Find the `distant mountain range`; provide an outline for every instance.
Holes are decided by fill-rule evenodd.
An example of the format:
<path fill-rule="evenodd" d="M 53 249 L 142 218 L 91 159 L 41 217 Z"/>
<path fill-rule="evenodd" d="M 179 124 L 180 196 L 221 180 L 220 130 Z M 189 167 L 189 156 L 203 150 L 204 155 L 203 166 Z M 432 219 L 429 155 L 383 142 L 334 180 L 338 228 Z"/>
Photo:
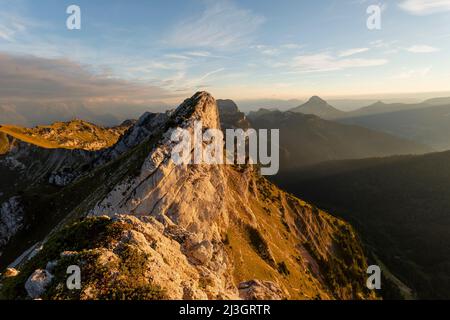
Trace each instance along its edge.
<path fill-rule="evenodd" d="M 425 101 L 424 100 L 424 104 L 426 104 L 432 106 L 446 105 L 450 105 L 450 97 L 438 97 L 440 98 L 435 98 L 429 99 Z"/>
<path fill-rule="evenodd" d="M 420 103 L 386 103 L 379 101 L 373 103 L 367 106 L 350 111 L 343 111 L 336 108 L 324 100 L 317 96 L 313 96 L 305 103 L 289 111 L 307 114 L 313 114 L 325 119 L 334 120 L 339 119 L 360 117 L 365 116 L 388 113 L 399 111 L 403 111 L 428 108 L 430 107 L 437 106 L 450 105 L 450 98 L 442 97 L 444 98 L 437 98 L 426 100 Z"/>
<path fill-rule="evenodd" d="M 280 129 L 280 148 L 281 170 L 303 166 L 330 160 L 349 159 L 386 156 L 400 154 L 419 154 L 431 151 L 429 147 L 387 134 L 352 125 L 346 125 L 331 121 L 324 120 L 316 116 L 292 112 L 286 112 L 264 110 L 248 115 L 251 126 L 256 129 Z"/>
<path fill-rule="evenodd" d="M 279 99 L 248 99 L 246 100 L 235 100 L 236 104 L 239 105 L 240 110 L 245 113 L 258 110 L 262 108 L 265 109 L 277 109 L 281 111 L 286 111 L 295 107 L 305 102 L 304 100 L 296 99 L 287 100 Z"/>
<path fill-rule="evenodd" d="M 288 100 L 278 99 L 249 99 L 245 100 L 237 99 L 234 100 L 242 112 L 247 113 L 261 109 L 276 109 L 282 111 L 287 111 L 297 107 L 305 103 L 309 99 L 292 99 Z M 325 99 L 329 104 L 340 111 L 349 112 L 360 109 L 376 103 L 381 99 L 371 98 L 362 98 L 356 97 L 354 98 L 335 98 Z M 381 97 L 385 104 L 417 104 L 422 101 L 424 101 L 429 94 L 427 95 L 422 94 L 423 98 L 421 101 L 419 97 L 413 97 L 405 95 L 399 97 L 387 96 Z M 427 102 L 431 102 L 433 100 L 437 100 L 433 103 L 444 104 L 450 99 L 448 98 L 435 98 L 427 100 Z"/>
<path fill-rule="evenodd" d="M 128 119 L 136 119 L 145 112 L 151 110 L 155 112 L 161 112 L 170 108 L 162 103 L 158 105 L 150 106 L 141 106 L 113 105 L 106 108 L 96 108 L 90 107 L 83 103 L 74 101 L 75 102 L 37 102 L 33 104 L 27 103 L 0 103 L 0 125 L 17 125 L 27 127 L 32 127 L 40 125 L 49 125 L 55 122 L 65 122 L 78 119 L 104 126 L 116 126 Z"/>
<path fill-rule="evenodd" d="M 368 106 L 349 112 L 344 112 L 335 108 L 317 96 L 311 98 L 308 102 L 291 110 L 293 112 L 316 115 L 324 119 L 333 120 L 343 124 L 357 125 L 363 127 L 392 135 L 426 145 L 435 150 L 450 150 L 450 98 L 436 98 L 427 100 L 421 103 L 408 104 L 404 103 L 391 103 L 389 104 L 379 101 Z"/>
<path fill-rule="evenodd" d="M 358 125 L 375 130 L 380 131 L 415 141 L 429 146 L 436 150 L 446 150 L 450 149 L 450 104 L 440 105 L 434 106 L 446 100 L 436 100 L 435 103 L 425 103 L 418 105 L 405 105 L 401 111 L 397 107 L 397 111 L 374 114 L 362 115 L 343 119 L 339 119 L 339 122 L 346 124 Z"/>

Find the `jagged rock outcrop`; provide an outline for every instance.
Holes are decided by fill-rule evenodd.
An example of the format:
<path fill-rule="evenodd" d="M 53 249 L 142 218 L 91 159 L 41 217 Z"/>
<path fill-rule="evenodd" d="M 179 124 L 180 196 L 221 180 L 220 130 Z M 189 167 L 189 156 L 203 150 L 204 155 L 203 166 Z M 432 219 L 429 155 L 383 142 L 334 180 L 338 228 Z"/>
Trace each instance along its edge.
<path fill-rule="evenodd" d="M 283 292 L 275 283 L 268 281 L 251 280 L 253 281 L 244 282 L 239 285 L 239 293 L 241 298 L 245 300 L 280 300 L 284 298 Z"/>
<path fill-rule="evenodd" d="M 12 277 L 16 277 L 19 273 L 19 271 L 13 268 L 7 268 L 4 273 L 3 276 L 7 278 Z"/>
<path fill-rule="evenodd" d="M 47 287 L 51 282 L 53 277 L 47 270 L 37 269 L 39 270 L 34 271 L 32 275 L 28 279 L 25 284 L 25 288 L 30 298 L 35 299 L 40 298 L 45 291 Z"/>
<path fill-rule="evenodd" d="M 365 287 L 365 259 L 357 238 L 348 224 L 280 190 L 258 174 L 257 168 L 249 165 L 236 166 L 218 165 L 176 165 L 171 158 L 171 150 L 174 145 L 170 138 L 174 128 L 184 128 L 193 135 L 195 121 L 201 119 L 204 129 L 221 127 L 215 99 L 207 93 L 201 92 L 188 99 L 174 111 L 163 115 L 144 115 L 124 137 L 119 149 L 123 154 L 117 158 L 113 146 L 109 153 L 109 161 L 71 187 L 88 189 L 77 205 L 64 204 L 68 209 L 64 219 L 42 243 L 42 249 L 33 257 L 21 265 L 21 273 L 9 283 L 4 296 L 28 297 L 23 288 L 26 281 L 36 270 L 44 270 L 49 262 L 55 263 L 54 278 L 40 297 L 50 299 L 242 299 L 364 299 L 374 297 Z M 73 293 L 65 289 L 65 266 L 78 264 L 84 273 L 82 290 Z"/>
<path fill-rule="evenodd" d="M 251 125 L 246 116 L 243 112 L 241 112 L 235 102 L 231 100 L 217 100 L 217 104 L 220 116 L 220 120 L 222 129 L 232 129 L 236 128 L 247 129 L 251 127 Z"/>
<path fill-rule="evenodd" d="M 22 227 L 23 223 L 24 213 L 23 208 L 20 203 L 20 197 L 13 197 L 0 205 L 0 257 L 2 252 L 2 247 L 9 241 L 11 237 L 15 235 L 18 230 Z"/>
<path fill-rule="evenodd" d="M 20 182 L 25 183 L 34 183 L 47 182 L 54 183 L 61 186 L 66 184 L 58 183 L 58 181 L 67 180 L 68 176 L 74 178 L 73 172 L 86 163 L 95 158 L 95 153 L 83 150 L 56 149 L 44 148 L 21 140 L 8 135 L 5 136 L 8 142 L 8 151 L 4 155 L 0 155 L 0 172 L 6 175 L 13 175 L 17 178 L 8 179 L 11 181 L 4 181 L 5 185 L 0 183 L 0 190 L 4 190 L 8 192 L 8 186 L 11 186 L 11 182 L 16 183 Z"/>
<path fill-rule="evenodd" d="M 153 113 L 147 112 L 142 115 L 118 141 L 116 144 L 107 149 L 101 151 L 94 160 L 92 164 L 93 167 L 97 167 L 111 161 L 115 160 L 121 155 L 130 150 L 141 143 L 154 132 L 158 131 L 163 124 L 168 120 L 170 112 L 164 113 Z"/>

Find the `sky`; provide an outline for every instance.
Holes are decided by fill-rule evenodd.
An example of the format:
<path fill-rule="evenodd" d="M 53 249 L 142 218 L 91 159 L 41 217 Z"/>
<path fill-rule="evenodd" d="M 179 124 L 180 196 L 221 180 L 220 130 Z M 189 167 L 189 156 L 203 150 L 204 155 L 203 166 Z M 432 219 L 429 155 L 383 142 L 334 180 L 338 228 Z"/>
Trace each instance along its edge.
<path fill-rule="evenodd" d="M 92 104 L 130 104 L 173 103 L 200 90 L 207 90 L 217 98 L 246 99 L 302 99 L 314 95 L 325 97 L 364 97 L 424 92 L 450 92 L 450 0 L 325 0 L 317 1 L 281 0 L 277 1 L 261 0 L 127 0 L 66 1 L 56 0 L 0 0 L 0 102 L 33 99 L 83 99 Z M 69 5 L 78 5 L 81 10 L 81 30 L 69 30 L 66 26 L 67 15 L 66 10 Z M 371 30 L 367 27 L 367 7 L 377 5 L 381 10 L 381 29 Z"/>

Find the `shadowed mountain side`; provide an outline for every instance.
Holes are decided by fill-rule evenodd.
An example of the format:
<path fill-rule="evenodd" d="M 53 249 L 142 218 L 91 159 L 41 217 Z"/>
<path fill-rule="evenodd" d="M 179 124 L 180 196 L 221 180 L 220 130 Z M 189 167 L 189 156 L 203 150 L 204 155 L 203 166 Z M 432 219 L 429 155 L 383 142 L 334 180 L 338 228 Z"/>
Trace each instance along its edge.
<path fill-rule="evenodd" d="M 280 147 L 281 171 L 321 162 L 333 160 L 379 157 L 400 154 L 419 154 L 429 152 L 430 148 L 401 138 L 356 126 L 342 124 L 335 122 L 324 120 L 316 116 L 290 112 L 267 111 L 248 116 L 253 128 L 258 129 L 280 129 Z"/>
<path fill-rule="evenodd" d="M 231 100 L 217 100 L 217 105 L 219 110 L 221 125 L 222 129 L 235 128 L 247 129 L 251 126 L 247 118 L 244 113 L 239 110 L 237 105 Z"/>
<path fill-rule="evenodd" d="M 431 146 L 434 150 L 445 150 L 450 149 L 450 105 L 427 107 L 418 109 L 399 111 L 388 113 L 351 118 L 339 120 L 341 123 L 357 125 L 384 132 L 401 137 L 427 145 Z"/>
<path fill-rule="evenodd" d="M 350 220 L 359 231 L 368 247 L 400 280 L 413 290 L 413 294 L 420 298 L 431 299 L 449 299 L 450 279 L 448 272 L 450 265 L 450 166 L 450 151 L 419 156 L 406 156 L 377 159 L 370 159 L 330 162 L 281 174 L 274 179 L 281 187 L 296 195 L 300 195 L 337 215 Z"/>

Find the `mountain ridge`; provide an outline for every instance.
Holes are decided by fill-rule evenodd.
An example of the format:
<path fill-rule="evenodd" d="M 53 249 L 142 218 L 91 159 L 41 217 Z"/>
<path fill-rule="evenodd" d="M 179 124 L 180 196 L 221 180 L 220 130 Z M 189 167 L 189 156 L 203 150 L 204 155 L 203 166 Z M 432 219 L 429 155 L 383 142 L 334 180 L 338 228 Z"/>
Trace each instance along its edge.
<path fill-rule="evenodd" d="M 313 115 L 305 115 L 301 113 L 264 110 L 264 112 L 254 113 L 248 117 L 253 128 L 258 129 L 272 128 L 280 130 L 280 167 L 285 170 L 331 160 L 363 158 L 387 156 L 398 154 L 419 154 L 432 151 L 430 147 L 384 133 L 357 126 L 342 124 L 338 122 L 325 120 Z"/>
<path fill-rule="evenodd" d="M 193 122 L 201 119 L 205 128 L 220 128 L 219 116 L 215 100 L 209 94 L 201 92 L 188 99 L 174 111 L 170 112 L 141 143 L 56 192 L 55 198 L 68 198 L 79 188 L 84 188 L 71 203 L 67 202 L 61 210 L 61 219 L 54 228 L 14 265 L 19 271 L 18 276 L 7 278 L 3 283 L 2 296 L 21 298 L 29 296 L 50 299 L 72 297 L 61 285 L 61 274 L 68 263 L 85 265 L 88 270 L 87 285 L 73 299 L 114 298 L 118 292 L 130 298 L 208 299 L 315 299 L 370 299 L 376 296 L 365 287 L 365 271 L 367 264 L 356 235 L 350 226 L 307 203 L 285 193 L 258 175 L 252 166 L 189 165 L 176 167 L 170 157 L 170 131 L 179 126 L 193 134 Z M 129 268 L 138 268 L 129 255 L 142 262 L 137 272 L 117 278 L 93 272 L 99 267 L 114 271 L 125 265 Z M 87 242 L 74 240 L 93 228 L 99 230 L 98 236 Z M 34 281 L 33 275 L 47 279 L 38 291 L 27 290 Z M 98 283 L 103 276 L 110 280 L 106 286 Z M 137 279 L 132 276 L 142 272 L 146 277 Z M 52 267 L 49 261 L 56 261 L 57 268 Z"/>
<path fill-rule="evenodd" d="M 450 104 L 445 104 L 436 106 L 430 105 L 419 108 L 410 108 L 379 114 L 375 114 L 339 119 L 338 121 L 345 124 L 357 125 L 394 135 L 428 145 L 434 149 L 440 151 L 449 150 L 450 144 L 447 137 L 450 135 Z"/>
<path fill-rule="evenodd" d="M 54 149 L 60 148 L 67 149 L 79 149 L 91 151 L 100 150 L 114 145 L 129 127 L 130 123 L 126 122 L 116 127 L 106 128 L 81 120 L 76 119 L 66 122 L 56 122 L 50 125 L 45 125 L 28 128 L 12 125 L 0 125 L 0 131 L 14 138 L 43 148 Z"/>

